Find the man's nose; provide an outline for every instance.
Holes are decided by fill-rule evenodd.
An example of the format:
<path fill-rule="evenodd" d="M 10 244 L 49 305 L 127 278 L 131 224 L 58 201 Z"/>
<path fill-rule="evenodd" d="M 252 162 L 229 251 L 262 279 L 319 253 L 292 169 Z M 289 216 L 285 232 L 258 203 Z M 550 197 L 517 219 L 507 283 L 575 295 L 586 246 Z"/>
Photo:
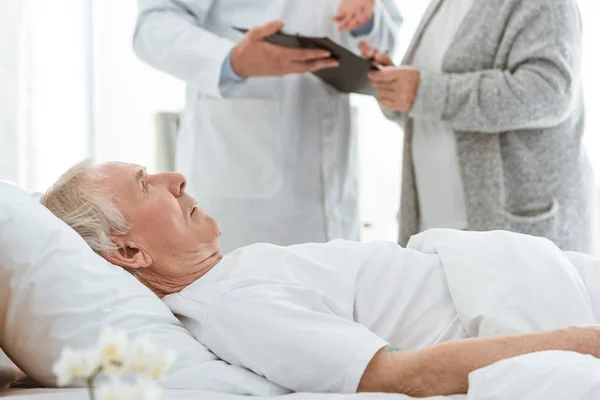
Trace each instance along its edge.
<path fill-rule="evenodd" d="M 187 184 L 185 177 L 181 174 L 177 173 L 168 173 L 166 181 L 167 181 L 169 190 L 175 197 L 180 197 L 185 193 L 185 189 Z"/>

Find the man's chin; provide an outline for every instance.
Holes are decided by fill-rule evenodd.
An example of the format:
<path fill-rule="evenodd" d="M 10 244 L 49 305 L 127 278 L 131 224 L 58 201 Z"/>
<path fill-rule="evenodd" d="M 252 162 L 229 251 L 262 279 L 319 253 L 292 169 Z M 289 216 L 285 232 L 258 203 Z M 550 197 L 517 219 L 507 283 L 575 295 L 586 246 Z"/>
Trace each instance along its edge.
<path fill-rule="evenodd" d="M 216 219 L 213 218 L 214 223 L 216 228 L 217 238 L 221 236 L 222 234 L 220 222 Z"/>

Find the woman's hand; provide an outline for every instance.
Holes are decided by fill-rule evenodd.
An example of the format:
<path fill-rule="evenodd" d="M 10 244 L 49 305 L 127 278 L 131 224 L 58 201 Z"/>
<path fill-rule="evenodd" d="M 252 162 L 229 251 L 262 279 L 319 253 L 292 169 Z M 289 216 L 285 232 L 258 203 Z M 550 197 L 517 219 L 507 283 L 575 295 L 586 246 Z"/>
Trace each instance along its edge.
<path fill-rule="evenodd" d="M 333 18 L 334 21 L 338 23 L 338 28 L 340 31 L 344 30 L 353 31 L 367 23 L 374 16 L 375 0 L 341 0 L 338 12 Z"/>
<path fill-rule="evenodd" d="M 419 86 L 420 78 L 420 71 L 412 67 L 391 67 L 387 66 L 378 71 L 374 71 L 369 73 L 370 82 L 377 91 L 380 104 L 384 107 L 393 110 L 403 112 L 408 112 L 412 107 L 416 98 Z"/>
<path fill-rule="evenodd" d="M 411 109 L 417 94 L 419 84 L 420 76 L 419 70 L 409 67 L 395 67 L 393 62 L 389 55 L 378 50 L 367 42 L 361 41 L 359 47 L 362 57 L 371 60 L 376 65 L 380 67 L 380 71 L 374 71 L 369 74 L 369 78 L 373 87 L 377 90 L 380 103 L 383 107 L 402 112 L 406 112 Z"/>
<path fill-rule="evenodd" d="M 392 60 L 388 54 L 380 51 L 376 48 L 365 41 L 361 41 L 359 44 L 359 49 L 363 58 L 370 60 L 376 65 L 381 66 L 393 66 L 394 64 Z"/>

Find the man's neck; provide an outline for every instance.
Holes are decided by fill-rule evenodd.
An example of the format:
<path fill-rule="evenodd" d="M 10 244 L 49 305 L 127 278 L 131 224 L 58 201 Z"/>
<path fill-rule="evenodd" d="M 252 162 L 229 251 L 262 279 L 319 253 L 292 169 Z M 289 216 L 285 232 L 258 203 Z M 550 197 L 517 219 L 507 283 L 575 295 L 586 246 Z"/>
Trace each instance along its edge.
<path fill-rule="evenodd" d="M 162 298 L 170 294 L 177 293 L 181 291 L 191 284 L 204 276 L 221 261 L 224 256 L 218 251 L 204 258 L 198 258 L 202 261 L 196 262 L 192 265 L 185 268 L 189 273 L 176 276 L 163 276 L 157 273 L 162 268 L 150 268 L 148 272 L 140 273 L 139 280 L 152 290 L 158 297 Z"/>

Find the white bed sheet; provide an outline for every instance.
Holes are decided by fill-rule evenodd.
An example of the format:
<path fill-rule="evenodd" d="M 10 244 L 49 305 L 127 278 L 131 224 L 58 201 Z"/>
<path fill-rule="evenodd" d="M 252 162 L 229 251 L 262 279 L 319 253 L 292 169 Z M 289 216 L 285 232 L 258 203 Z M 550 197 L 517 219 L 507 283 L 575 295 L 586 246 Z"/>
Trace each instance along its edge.
<path fill-rule="evenodd" d="M 9 389 L 4 391 L 0 391 L 0 397 L 3 399 L 38 400 L 87 400 L 87 391 L 84 389 Z M 383 394 L 376 393 L 372 394 L 339 395 L 334 394 L 295 393 L 283 396 L 259 398 L 266 400 L 334 400 L 406 400 L 411 398 L 403 395 Z M 165 392 L 164 400 L 249 400 L 248 396 L 234 395 L 194 390 L 170 390 Z M 467 396 L 461 395 L 462 396 L 440 397 L 434 397 L 428 399 L 430 400 L 466 400 Z"/>
<path fill-rule="evenodd" d="M 593 357 L 570 352 L 548 351 L 508 359 L 473 372 L 469 377 L 469 393 L 462 396 L 432 397 L 428 400 L 595 400 L 600 398 L 600 360 Z M 0 392 L 1 399 L 45 400 L 87 400 L 87 393 L 85 389 L 8 389 Z M 363 394 L 351 395 L 296 393 L 284 396 L 260 398 L 274 400 L 315 400 L 319 399 L 332 400 L 410 400 L 408 396 L 388 394 Z M 193 390 L 165 390 L 164 400 L 249 400 L 248 396 L 244 396 Z"/>

